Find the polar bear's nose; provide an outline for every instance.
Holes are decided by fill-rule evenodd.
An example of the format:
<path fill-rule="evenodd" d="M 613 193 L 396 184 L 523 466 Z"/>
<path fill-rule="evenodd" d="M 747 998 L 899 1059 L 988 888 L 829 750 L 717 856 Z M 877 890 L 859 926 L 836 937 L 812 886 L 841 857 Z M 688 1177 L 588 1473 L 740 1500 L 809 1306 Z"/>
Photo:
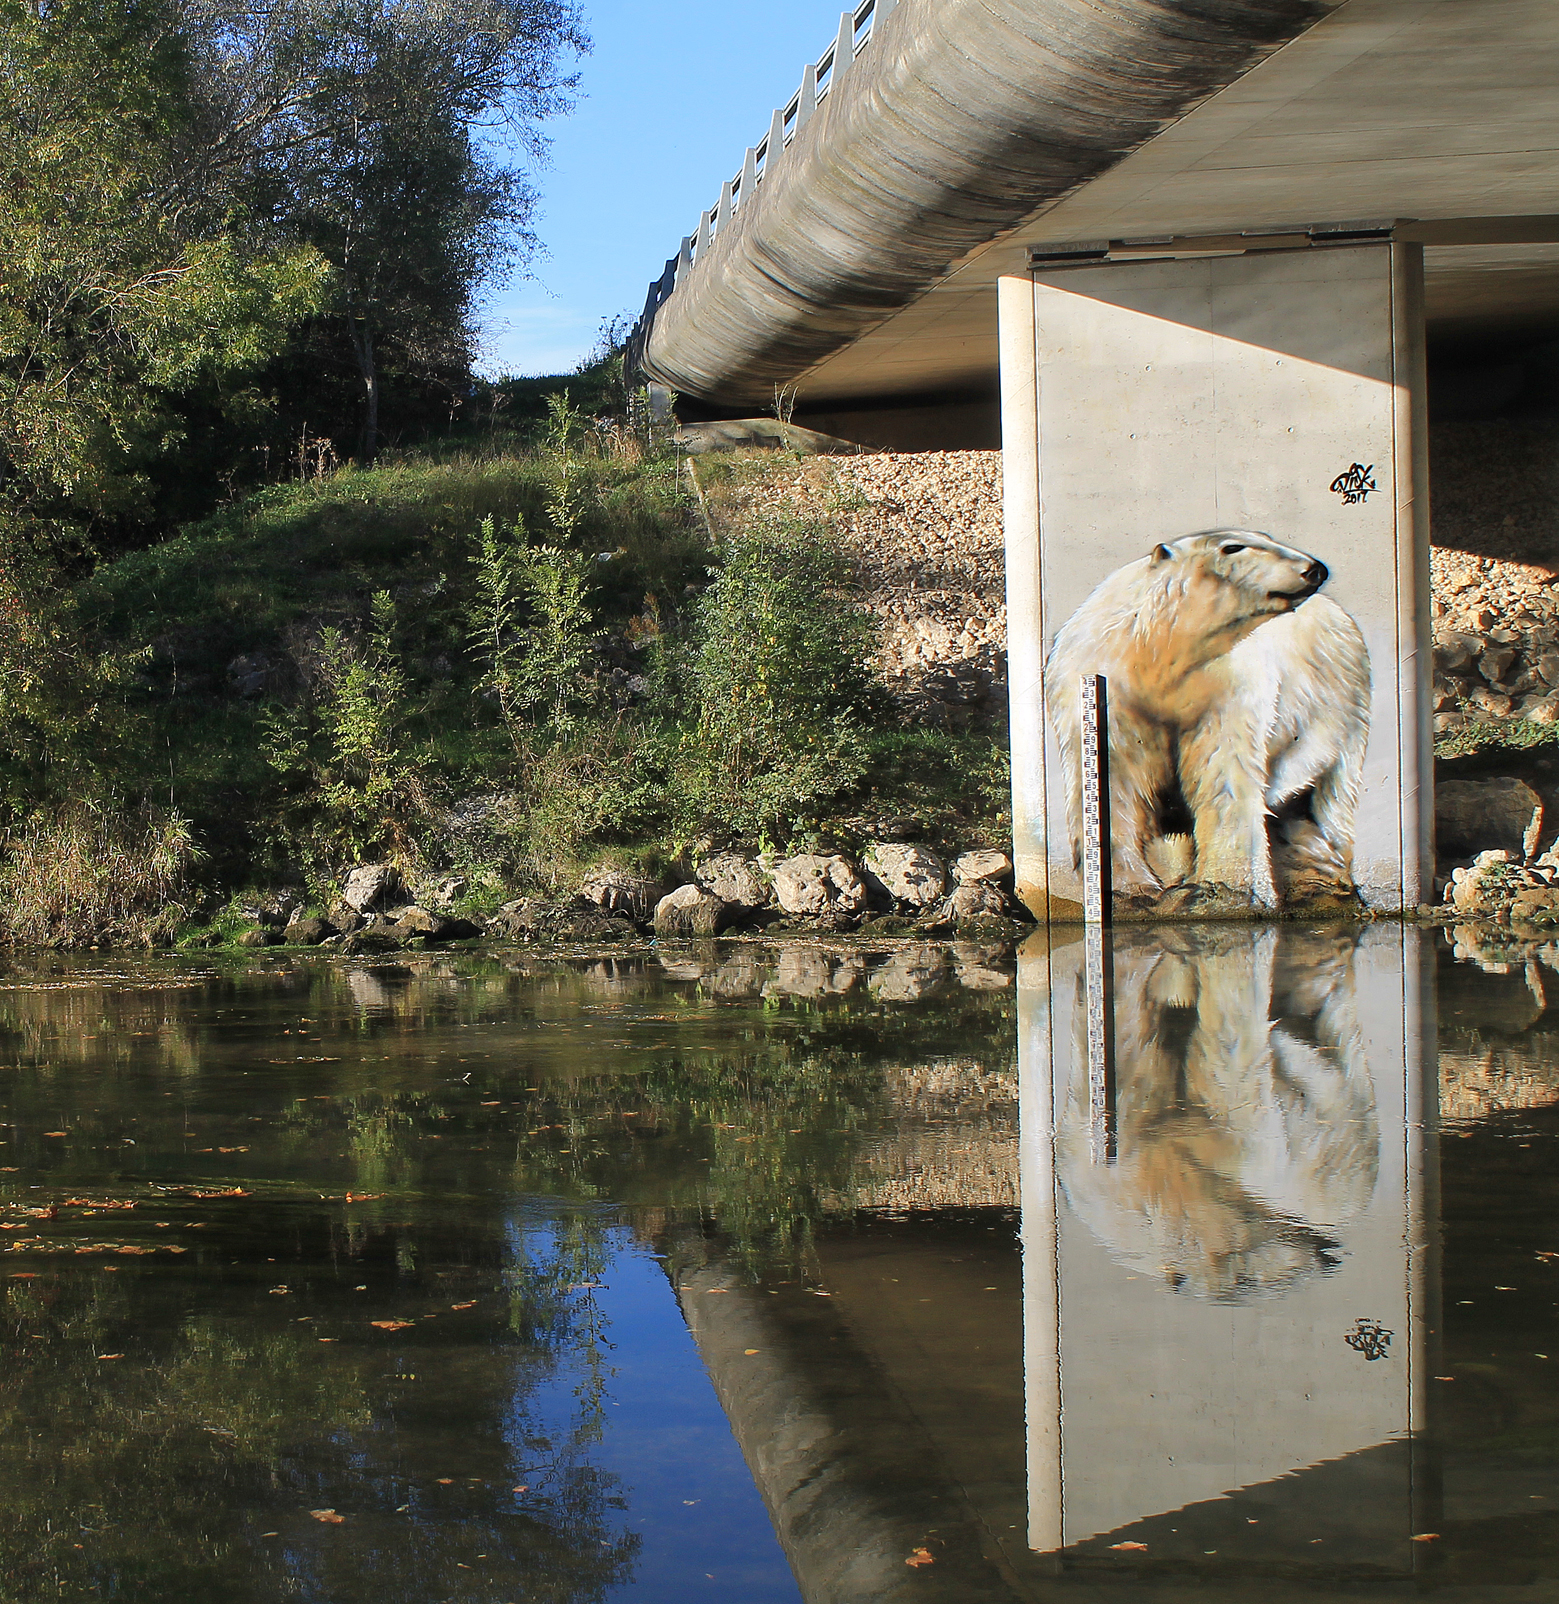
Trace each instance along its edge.
<path fill-rule="evenodd" d="M 1303 572 L 1303 577 L 1306 583 L 1314 587 L 1318 588 L 1325 583 L 1329 576 L 1329 571 L 1325 565 L 1318 561 L 1312 561 Z"/>

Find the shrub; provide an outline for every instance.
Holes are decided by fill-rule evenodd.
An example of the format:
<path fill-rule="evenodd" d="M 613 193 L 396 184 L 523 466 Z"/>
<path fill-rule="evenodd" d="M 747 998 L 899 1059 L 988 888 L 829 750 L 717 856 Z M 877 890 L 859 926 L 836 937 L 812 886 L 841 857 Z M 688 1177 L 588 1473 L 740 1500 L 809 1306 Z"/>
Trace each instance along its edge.
<path fill-rule="evenodd" d="M 321 632 L 317 646 L 316 693 L 312 707 L 271 709 L 265 757 L 292 792 L 282 812 L 283 835 L 301 847 L 304 860 L 314 866 L 334 866 L 382 849 L 400 848 L 409 814 L 421 808 L 424 795 L 417 761 L 403 746 L 402 731 L 407 715 L 407 683 L 394 643 L 395 609 L 388 591 L 373 594 L 369 628 L 357 638 L 332 625 Z"/>
<path fill-rule="evenodd" d="M 861 716 L 873 695 L 867 663 L 875 639 L 876 623 L 852 597 L 844 558 L 813 528 L 773 524 L 727 540 L 722 563 L 697 608 L 688 677 L 698 724 L 688 747 L 683 783 L 689 822 L 721 823 L 747 832 L 793 825 L 807 810 L 855 784 L 866 768 Z"/>

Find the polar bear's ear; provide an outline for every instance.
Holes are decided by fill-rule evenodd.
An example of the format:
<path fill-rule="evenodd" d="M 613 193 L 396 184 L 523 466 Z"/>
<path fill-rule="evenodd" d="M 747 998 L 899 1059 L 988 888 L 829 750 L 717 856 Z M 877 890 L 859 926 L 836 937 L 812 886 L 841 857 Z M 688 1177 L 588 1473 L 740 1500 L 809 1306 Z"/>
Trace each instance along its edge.
<path fill-rule="evenodd" d="M 1173 552 L 1167 544 L 1159 543 L 1153 550 L 1151 554 L 1151 561 L 1156 564 L 1173 559 Z"/>

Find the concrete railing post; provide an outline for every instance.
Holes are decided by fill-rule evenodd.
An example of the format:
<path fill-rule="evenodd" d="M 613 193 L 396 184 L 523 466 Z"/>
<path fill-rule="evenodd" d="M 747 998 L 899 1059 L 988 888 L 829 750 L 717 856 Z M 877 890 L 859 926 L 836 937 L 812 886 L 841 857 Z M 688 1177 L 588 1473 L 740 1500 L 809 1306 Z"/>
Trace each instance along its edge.
<path fill-rule="evenodd" d="M 853 12 L 847 11 L 841 14 L 838 37 L 836 43 L 830 85 L 836 84 L 854 60 L 855 17 Z"/>
<path fill-rule="evenodd" d="M 701 216 L 696 238 L 696 254 L 700 260 L 712 241 L 712 231 L 713 211 L 706 210 Z"/>
<path fill-rule="evenodd" d="M 775 109 L 772 115 L 770 130 L 767 140 L 765 162 L 765 172 L 771 170 L 777 161 L 783 154 L 785 147 L 784 132 L 785 114 L 783 109 Z"/>
<path fill-rule="evenodd" d="M 810 119 L 816 109 L 818 66 L 814 63 L 807 65 L 804 71 L 798 101 L 798 107 L 796 117 L 796 129 L 798 133 Z"/>
<path fill-rule="evenodd" d="M 739 197 L 739 205 L 744 206 L 751 200 L 757 185 L 757 153 L 755 147 L 748 147 L 740 180 Z"/>
<path fill-rule="evenodd" d="M 715 216 L 715 226 L 717 231 L 724 228 L 729 222 L 733 212 L 733 183 L 728 179 L 723 185 Z"/>

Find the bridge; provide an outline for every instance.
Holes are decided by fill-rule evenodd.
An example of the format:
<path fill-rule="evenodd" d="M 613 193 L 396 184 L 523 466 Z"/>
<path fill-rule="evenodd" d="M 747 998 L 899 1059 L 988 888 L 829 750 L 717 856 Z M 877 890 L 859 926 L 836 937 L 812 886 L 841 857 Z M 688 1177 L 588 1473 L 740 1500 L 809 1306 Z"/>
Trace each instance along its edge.
<path fill-rule="evenodd" d="M 643 373 L 716 417 L 768 409 L 783 385 L 811 424 L 898 449 L 999 444 L 996 282 L 1027 269 L 1029 255 L 1091 244 L 1115 259 L 1165 251 L 1211 253 L 1364 222 L 1423 245 L 1430 349 L 1453 358 L 1559 332 L 1559 22 L 1545 0 L 1224 0 L 1191 6 L 1118 0 L 1096 8 L 1055 0 L 863 0 L 814 64 L 653 283 L 635 339 Z"/>
<path fill-rule="evenodd" d="M 1426 362 L 1527 353 L 1559 333 L 1559 11 L 1539 0 L 863 0 L 653 285 L 629 353 L 643 376 L 681 394 L 684 415 L 737 416 L 780 402 L 812 427 L 892 449 L 1003 446 L 1017 890 L 1042 917 L 1080 918 L 1088 901 L 1077 667 L 1112 678 L 1105 736 L 1116 909 L 1153 917 L 1360 909 L 1403 914 L 1432 897 Z M 1301 635 L 1265 628 L 1247 662 L 1230 655 L 1268 617 L 1294 610 L 1324 581 Z M 1272 543 L 1176 544 L 1195 530 L 1264 531 Z M 1118 593 L 1119 623 L 1082 612 L 1107 578 Z M 1064 679 L 1046 679 L 1060 629 L 1071 624 Z M 1122 641 L 1150 615 L 1154 640 Z M 1246 607 L 1226 629 L 1212 613 Z"/>

